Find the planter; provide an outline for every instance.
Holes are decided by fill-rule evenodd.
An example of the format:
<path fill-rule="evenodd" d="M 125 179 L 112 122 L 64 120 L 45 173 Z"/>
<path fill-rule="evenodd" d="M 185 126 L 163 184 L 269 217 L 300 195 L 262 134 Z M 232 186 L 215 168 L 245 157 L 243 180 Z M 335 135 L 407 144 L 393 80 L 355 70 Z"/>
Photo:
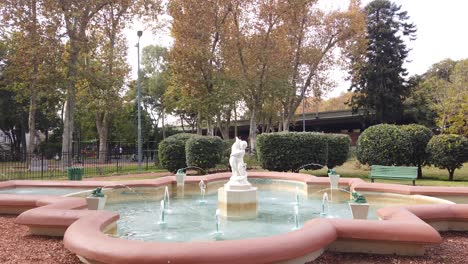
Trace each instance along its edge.
<path fill-rule="evenodd" d="M 340 181 L 340 175 L 336 174 L 328 174 L 330 182 L 331 189 L 338 189 L 339 179 Z"/>
<path fill-rule="evenodd" d="M 95 197 L 89 196 L 91 197 L 86 197 L 88 208 L 90 210 L 100 210 L 104 209 L 105 204 L 107 199 L 107 196 L 101 197 Z"/>
<path fill-rule="evenodd" d="M 349 204 L 353 217 L 353 219 L 367 219 L 369 208 L 369 204 L 367 203 L 354 203 L 350 202 Z"/>

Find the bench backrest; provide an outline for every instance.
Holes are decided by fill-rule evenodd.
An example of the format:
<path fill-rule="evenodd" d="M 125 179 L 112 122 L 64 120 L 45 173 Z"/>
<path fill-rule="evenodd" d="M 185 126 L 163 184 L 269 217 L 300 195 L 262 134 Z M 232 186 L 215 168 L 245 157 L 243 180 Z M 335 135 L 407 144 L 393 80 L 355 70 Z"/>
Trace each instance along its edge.
<path fill-rule="evenodd" d="M 418 167 L 386 166 L 376 165 L 372 165 L 371 168 L 371 175 L 370 173 L 371 178 L 381 177 L 384 178 L 399 178 L 416 179 L 417 177 L 417 173 Z"/>

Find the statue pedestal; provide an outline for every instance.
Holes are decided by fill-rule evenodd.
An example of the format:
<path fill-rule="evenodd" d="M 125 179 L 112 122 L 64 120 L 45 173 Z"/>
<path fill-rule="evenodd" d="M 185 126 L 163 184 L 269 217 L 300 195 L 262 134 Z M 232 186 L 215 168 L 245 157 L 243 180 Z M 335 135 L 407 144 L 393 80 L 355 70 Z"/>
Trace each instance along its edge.
<path fill-rule="evenodd" d="M 231 219 L 251 219 L 257 217 L 257 205 L 258 201 L 257 194 L 257 188 L 252 186 L 251 184 L 246 181 L 244 182 L 230 181 L 221 188 L 218 189 L 218 207 L 222 216 Z"/>

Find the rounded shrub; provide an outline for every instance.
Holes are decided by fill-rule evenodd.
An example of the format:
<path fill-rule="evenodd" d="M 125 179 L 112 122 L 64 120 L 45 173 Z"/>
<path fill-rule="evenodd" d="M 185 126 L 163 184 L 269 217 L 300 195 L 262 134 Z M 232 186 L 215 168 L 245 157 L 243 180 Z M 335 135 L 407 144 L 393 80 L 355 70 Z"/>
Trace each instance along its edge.
<path fill-rule="evenodd" d="M 339 166 L 346 162 L 349 156 L 351 140 L 349 136 L 344 134 L 325 134 L 328 144 L 328 153 L 327 166 L 329 170 L 337 166 Z"/>
<path fill-rule="evenodd" d="M 454 172 L 457 168 L 461 168 L 463 165 L 463 163 L 468 161 L 468 139 L 463 136 L 457 135 L 439 135 L 432 137 L 427 146 L 427 150 L 430 156 L 430 160 L 433 165 L 441 169 L 447 169 L 449 173 L 449 180 L 453 181 Z"/>
<path fill-rule="evenodd" d="M 400 129 L 410 137 L 411 144 L 412 144 L 411 148 L 412 150 L 408 165 L 409 164 L 418 167 L 418 179 L 422 178 L 422 165 L 429 164 L 428 160 L 429 156 L 428 152 L 426 151 L 427 145 L 429 141 L 433 135 L 432 131 L 428 128 L 422 125 L 410 124 L 412 125 L 406 125 L 400 126 Z"/>
<path fill-rule="evenodd" d="M 311 132 L 301 132 L 297 133 L 293 132 L 283 132 L 279 133 L 274 133 L 262 134 L 257 137 L 257 155 L 262 168 L 274 171 L 293 171 L 304 165 L 312 163 L 323 164 L 327 164 L 328 148 L 328 144 L 326 136 L 324 134 Z"/>
<path fill-rule="evenodd" d="M 193 137 L 187 140 L 185 147 L 186 159 L 188 166 L 194 166 L 199 167 L 205 170 L 210 168 L 214 168 L 220 162 L 223 155 L 225 144 L 221 138 L 216 136 L 205 136 L 201 137 Z"/>
<path fill-rule="evenodd" d="M 357 150 L 356 152 L 357 158 L 362 164 L 391 166 L 394 165 L 408 165 L 411 158 L 412 150 L 411 137 L 403 131 L 397 125 L 381 124 L 367 128 L 360 136 L 357 143 Z"/>
<path fill-rule="evenodd" d="M 166 169 L 172 172 L 176 172 L 178 169 L 186 167 L 186 158 L 185 147 L 187 140 L 197 135 L 185 133 L 181 133 L 168 137 L 159 143 L 158 150 L 158 155 L 161 166 Z"/>

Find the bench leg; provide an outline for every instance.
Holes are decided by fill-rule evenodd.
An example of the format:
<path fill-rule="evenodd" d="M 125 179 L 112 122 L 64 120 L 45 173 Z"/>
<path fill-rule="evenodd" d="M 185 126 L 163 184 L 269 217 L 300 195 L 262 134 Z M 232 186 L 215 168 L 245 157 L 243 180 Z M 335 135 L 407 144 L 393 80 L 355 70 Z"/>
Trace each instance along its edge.
<path fill-rule="evenodd" d="M 374 179 L 372 178 L 371 177 L 371 182 L 374 183 Z"/>
<path fill-rule="evenodd" d="M 413 186 L 417 186 L 415 184 L 415 180 L 413 180 Z"/>

